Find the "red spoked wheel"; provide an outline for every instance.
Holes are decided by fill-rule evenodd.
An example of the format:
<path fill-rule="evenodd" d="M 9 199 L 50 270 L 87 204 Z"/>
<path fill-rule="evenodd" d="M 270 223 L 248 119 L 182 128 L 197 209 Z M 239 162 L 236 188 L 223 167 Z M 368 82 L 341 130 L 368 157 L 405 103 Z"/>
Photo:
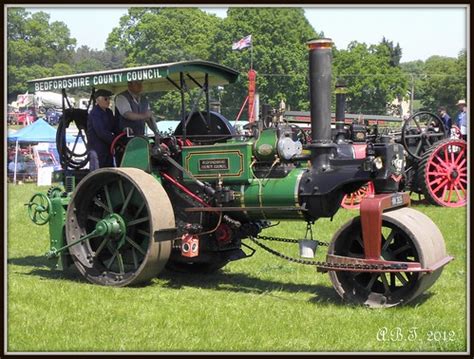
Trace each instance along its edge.
<path fill-rule="evenodd" d="M 341 206 L 346 209 L 359 209 L 362 199 L 366 197 L 375 193 L 375 189 L 372 181 L 365 183 L 361 188 L 351 194 L 345 195 L 341 203 Z"/>
<path fill-rule="evenodd" d="M 420 174 L 419 183 L 425 197 L 430 203 L 441 206 L 450 207 L 458 207 L 465 206 L 467 202 L 467 144 L 464 140 L 458 139 L 448 139 L 439 142 L 425 153 L 420 164 Z"/>

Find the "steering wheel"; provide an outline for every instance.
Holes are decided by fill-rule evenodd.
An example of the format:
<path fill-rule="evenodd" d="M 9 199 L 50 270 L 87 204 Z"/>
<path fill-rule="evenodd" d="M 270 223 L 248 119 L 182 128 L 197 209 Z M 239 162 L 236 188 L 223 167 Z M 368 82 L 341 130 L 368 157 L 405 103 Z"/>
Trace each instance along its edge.
<path fill-rule="evenodd" d="M 127 134 L 124 130 L 114 138 L 110 146 L 110 153 L 114 156 L 117 154 L 123 153 L 125 149 L 126 145 L 123 140 L 120 139 L 124 138 Z"/>
<path fill-rule="evenodd" d="M 402 144 L 409 155 L 414 158 L 420 160 L 424 152 L 425 152 L 435 143 L 447 137 L 446 129 L 441 119 L 433 113 L 423 111 L 417 113 L 405 120 L 402 128 L 401 139 Z"/>
<path fill-rule="evenodd" d="M 51 215 L 51 202 L 49 198 L 45 194 L 41 193 L 36 193 L 30 200 L 26 205 L 28 206 L 28 213 L 30 218 L 34 223 L 38 225 L 42 225 L 46 224 L 49 220 Z"/>

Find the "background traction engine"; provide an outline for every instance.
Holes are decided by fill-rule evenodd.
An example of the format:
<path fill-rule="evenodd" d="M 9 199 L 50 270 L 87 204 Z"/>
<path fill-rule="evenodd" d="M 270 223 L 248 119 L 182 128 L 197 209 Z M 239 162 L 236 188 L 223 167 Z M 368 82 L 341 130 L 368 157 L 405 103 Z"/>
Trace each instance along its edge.
<path fill-rule="evenodd" d="M 446 130 L 443 121 L 435 114 L 424 111 L 416 113 L 404 121 L 401 130 L 380 131 L 376 124 L 370 135 L 363 124 L 359 126 L 360 132 L 354 133 L 352 124 L 349 129 L 342 127 L 338 130 L 338 108 L 344 108 L 344 102 L 340 100 L 343 95 L 336 93 L 336 130 L 333 135 L 339 143 L 353 143 L 355 158 L 364 157 L 360 150 L 366 146 L 366 142 L 375 143 L 386 142 L 393 142 L 402 144 L 405 151 L 405 164 L 404 177 L 399 187 L 418 195 L 419 199 L 422 195 L 430 204 L 447 207 L 461 207 L 467 205 L 467 142 L 459 138 L 455 125 L 451 130 L 451 134 Z M 362 198 L 374 193 L 373 183 L 369 182 L 353 193 L 345 197 L 341 205 L 348 209 L 358 209 Z M 361 137 L 362 141 L 355 139 L 356 135 L 364 133 Z M 342 122 L 345 117 L 342 111 Z"/>
<path fill-rule="evenodd" d="M 369 181 L 373 182 L 376 195 L 362 201 L 359 216 L 346 223 L 332 238 L 325 262 L 294 260 L 315 266 L 320 272 L 328 272 L 335 289 L 345 300 L 374 307 L 403 304 L 417 297 L 434 283 L 452 257 L 447 256 L 442 235 L 437 227 L 426 215 L 409 208 L 409 194 L 397 192 L 404 165 L 404 147 L 395 143 L 376 143 L 368 145 L 363 159 L 347 158 L 340 149 L 348 144 L 337 144 L 331 140 L 330 115 L 332 42 L 327 39 L 309 41 L 309 62 L 312 140 L 302 144 L 299 131 L 285 123 L 275 122 L 265 128 L 261 123 L 253 129 L 253 136 L 236 136 L 231 132 L 217 134 L 214 143 L 193 140 L 193 131 L 163 139 L 160 144 L 146 137 L 135 137 L 128 142 L 120 167 L 99 169 L 82 178 L 73 191 L 48 197 L 49 203 L 62 209 L 52 213 L 49 221 L 52 240 L 50 256 L 71 259 L 82 274 L 91 282 L 103 285 L 122 286 L 144 282 L 157 276 L 165 266 L 172 270 L 198 273 L 215 271 L 231 261 L 251 256 L 254 250 L 243 241 L 248 240 L 273 253 L 278 253 L 261 243 L 260 231 L 270 226 L 272 220 L 286 219 L 304 221 L 309 225 L 321 218 L 330 218 L 338 211 L 343 196 L 356 190 Z M 28 205 L 33 219 L 45 208 L 33 201 Z M 215 115 L 214 121 L 221 121 L 219 128 L 232 128 L 224 118 Z"/>

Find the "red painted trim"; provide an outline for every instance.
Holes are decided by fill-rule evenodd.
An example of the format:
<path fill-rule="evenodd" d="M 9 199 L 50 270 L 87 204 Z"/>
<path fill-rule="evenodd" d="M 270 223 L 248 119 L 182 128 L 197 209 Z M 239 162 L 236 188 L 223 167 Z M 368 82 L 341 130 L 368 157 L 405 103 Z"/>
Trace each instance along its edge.
<path fill-rule="evenodd" d="M 241 108 L 235 120 L 236 123 L 239 120 L 242 113 L 244 109 L 246 104 L 247 104 L 249 97 L 250 96 L 247 96 L 243 103 Z"/>
<path fill-rule="evenodd" d="M 248 71 L 248 121 L 251 123 L 255 121 L 254 106 L 255 101 L 256 81 L 256 71 L 252 69 Z"/>
<path fill-rule="evenodd" d="M 191 197 L 206 207 L 210 207 L 211 206 L 202 199 L 196 195 L 187 188 L 175 180 L 174 178 L 163 172 L 160 172 L 163 177 Z"/>
<path fill-rule="evenodd" d="M 365 255 L 365 259 L 370 259 L 379 260 L 381 256 L 381 240 L 382 236 L 381 232 L 382 222 L 382 214 L 384 210 L 393 208 L 409 206 L 410 204 L 410 198 L 407 192 L 402 193 L 381 194 L 377 194 L 373 196 L 362 199 L 360 206 L 360 212 L 362 229 L 362 233 Z"/>
<path fill-rule="evenodd" d="M 331 263 L 359 265 L 406 265 L 407 267 L 403 269 L 374 269 L 338 268 L 327 266 L 318 266 L 318 269 L 337 271 L 364 272 L 380 272 L 378 273 L 387 272 L 432 272 L 445 265 L 455 258 L 451 256 L 448 256 L 439 261 L 428 268 L 422 268 L 420 262 L 409 262 L 389 261 L 377 259 L 366 259 L 332 255 L 328 255 L 327 260 Z"/>
<path fill-rule="evenodd" d="M 366 152 L 367 144 L 363 143 L 365 144 L 353 144 L 354 153 L 355 155 L 355 159 L 362 159 L 366 157 Z"/>
<path fill-rule="evenodd" d="M 117 141 L 125 135 L 126 135 L 126 132 L 122 132 L 116 136 L 113 140 L 110 146 L 110 153 L 111 155 L 115 155 L 115 145 Z"/>

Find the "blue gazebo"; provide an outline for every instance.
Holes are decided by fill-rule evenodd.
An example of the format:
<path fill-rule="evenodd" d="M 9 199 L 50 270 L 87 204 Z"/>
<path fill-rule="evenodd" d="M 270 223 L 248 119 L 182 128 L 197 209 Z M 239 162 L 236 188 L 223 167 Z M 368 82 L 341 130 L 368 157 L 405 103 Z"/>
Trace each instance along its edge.
<path fill-rule="evenodd" d="M 19 143 L 37 143 L 41 142 L 56 143 L 56 129 L 48 124 L 47 122 L 40 118 L 32 124 L 12 134 L 8 134 L 8 142 L 15 142 L 15 162 L 14 179 L 14 183 L 16 183 L 16 178 L 17 166 Z M 73 142 L 74 138 L 71 136 L 67 136 L 66 142 Z"/>

